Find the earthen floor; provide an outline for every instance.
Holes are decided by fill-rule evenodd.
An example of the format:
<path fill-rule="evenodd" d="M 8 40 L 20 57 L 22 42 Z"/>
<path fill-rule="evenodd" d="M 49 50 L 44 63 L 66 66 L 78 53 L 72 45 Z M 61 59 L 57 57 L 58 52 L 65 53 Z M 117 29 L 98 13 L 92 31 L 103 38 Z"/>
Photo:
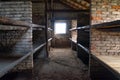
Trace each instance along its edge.
<path fill-rule="evenodd" d="M 50 54 L 49 59 L 43 59 L 39 58 L 39 55 L 38 58 L 36 58 L 34 62 L 33 75 L 30 74 L 30 72 L 26 73 L 17 73 L 11 74 L 4 79 L 2 80 L 90 80 L 89 78 L 88 71 L 88 67 L 84 65 L 81 60 L 77 58 L 77 55 L 75 51 L 73 51 L 69 48 L 52 48 L 50 52 Z M 12 78 L 11 76 L 12 74 Z M 7 78 L 9 79 L 6 79 Z"/>
<path fill-rule="evenodd" d="M 35 66 L 34 69 L 34 80 L 90 80 L 88 74 L 88 68 L 78 59 L 75 51 L 73 51 L 69 48 L 53 48 L 52 50 L 51 48 L 50 56 L 48 60 L 42 60 L 40 59 L 36 60 L 36 62 L 34 66 Z"/>

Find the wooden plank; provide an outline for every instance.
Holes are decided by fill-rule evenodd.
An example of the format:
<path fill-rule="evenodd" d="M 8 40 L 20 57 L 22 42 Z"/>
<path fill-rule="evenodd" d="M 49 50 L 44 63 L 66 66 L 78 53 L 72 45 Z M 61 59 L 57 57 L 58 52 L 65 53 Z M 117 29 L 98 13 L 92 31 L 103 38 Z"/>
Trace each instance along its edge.
<path fill-rule="evenodd" d="M 42 47 L 46 45 L 46 42 L 42 44 L 36 48 L 34 48 L 33 53 L 34 55 L 35 53 L 35 52 L 42 48 Z M 52 38 L 51 38 L 47 40 L 49 41 L 48 42 L 52 40 Z"/>
<path fill-rule="evenodd" d="M 51 38 L 47 40 L 49 41 L 47 42 L 49 42 L 53 39 Z"/>
<path fill-rule="evenodd" d="M 89 24 L 88 26 L 84 26 L 75 28 L 69 29 L 70 31 L 79 30 L 85 30 L 90 29 L 90 28 Z"/>
<path fill-rule="evenodd" d="M 27 27 L 14 26 L 8 25 L 0 25 L 0 30 L 27 30 Z"/>
<path fill-rule="evenodd" d="M 12 70 L 16 65 L 23 61 L 23 60 L 26 59 L 28 56 L 35 54 L 36 51 L 37 51 L 47 44 L 46 43 L 41 44 L 40 46 L 34 49 L 34 50 L 25 55 L 18 59 L 15 59 L 15 60 L 9 60 L 9 61 L 8 60 L 4 60 L 5 65 L 2 64 L 0 61 L 1 64 L 0 65 L 4 65 L 2 66 L 2 69 L 0 69 L 0 78 L 9 72 L 10 70 Z M 5 61 L 7 61 L 6 63 Z M 51 40 L 51 39 L 50 39 Z M 2 61 L 3 62 L 3 61 Z M 3 67 L 4 66 L 4 67 Z"/>
<path fill-rule="evenodd" d="M 78 43 L 77 45 L 80 47 L 89 54 L 89 50 L 85 47 L 82 45 Z"/>
<path fill-rule="evenodd" d="M 32 24 L 30 25 L 34 28 L 43 28 L 44 29 L 46 27 L 42 25 Z"/>
<path fill-rule="evenodd" d="M 30 27 L 31 25 L 32 24 L 22 21 L 18 21 L 11 19 L 3 17 L 0 17 L 0 24 L 11 25 L 19 26 Z"/>
<path fill-rule="evenodd" d="M 33 50 L 33 54 L 34 54 L 40 49 L 47 44 L 45 43 L 42 44 Z"/>
<path fill-rule="evenodd" d="M 120 56 L 97 56 L 92 54 L 93 57 L 97 60 L 104 66 L 117 76 L 118 76 L 119 80 L 120 78 Z"/>
<path fill-rule="evenodd" d="M 73 28 L 69 29 L 69 31 L 73 31 L 78 29 L 76 28 Z"/>
<path fill-rule="evenodd" d="M 8 66 L 13 63 L 13 62 L 17 60 L 18 59 L 2 59 L 1 57 L 0 62 L 0 77 L 1 77 L 9 71 L 9 69 L 7 68 L 11 68 L 9 67 Z"/>
<path fill-rule="evenodd" d="M 116 21 L 107 22 L 99 24 L 93 25 L 90 27 L 99 29 L 112 28 L 120 28 L 120 20 L 116 20 Z"/>
<path fill-rule="evenodd" d="M 3 67 L 0 71 L 0 77 L 4 76 L 6 74 L 11 70 L 18 64 L 24 60 L 25 59 L 33 53 L 31 52 L 29 52 L 29 53 L 25 55 L 17 60 L 15 60 L 12 62 L 7 66 Z M 1 65 L 2 65 L 2 64 L 1 63 Z"/>
<path fill-rule="evenodd" d="M 97 56 L 97 58 L 98 58 L 104 62 L 108 65 L 119 73 L 120 75 L 120 71 L 118 71 L 116 70 L 120 70 L 117 68 L 120 68 L 120 56 Z"/>
<path fill-rule="evenodd" d="M 76 29 L 80 30 L 83 30 L 90 29 L 90 25 L 88 25 L 86 26 L 79 27 Z"/>
<path fill-rule="evenodd" d="M 72 12 L 76 13 L 77 12 L 89 12 L 89 10 L 85 10 L 79 9 L 81 10 L 73 10 L 75 9 L 70 10 L 60 9 L 62 10 L 58 9 L 53 9 L 51 10 L 47 10 L 47 12 L 63 12 L 67 13 Z"/>
<path fill-rule="evenodd" d="M 20 26 L 23 27 L 29 27 L 27 28 L 32 27 L 38 27 L 45 28 L 43 26 L 35 24 L 29 23 L 28 22 L 15 20 L 3 17 L 0 17 L 0 24 L 5 25 Z"/>

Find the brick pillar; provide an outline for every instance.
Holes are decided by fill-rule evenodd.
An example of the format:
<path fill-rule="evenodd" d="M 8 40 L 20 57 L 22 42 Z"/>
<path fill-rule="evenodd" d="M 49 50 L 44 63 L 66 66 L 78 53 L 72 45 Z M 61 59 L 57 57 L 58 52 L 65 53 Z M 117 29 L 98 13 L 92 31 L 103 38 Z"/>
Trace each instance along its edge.
<path fill-rule="evenodd" d="M 2 17 L 6 17 L 11 19 L 24 21 L 32 23 L 32 2 L 30 1 L 12 1 L 8 2 L 9 1 L 5 2 L 0 2 L 0 16 Z M 12 50 L 11 54 L 17 56 L 15 55 L 23 56 L 32 51 L 33 47 L 32 49 L 32 28 L 29 28 L 29 29 L 25 31 L 17 42 L 14 46 Z M 13 71 L 20 70 L 28 69 L 32 69 L 33 65 L 33 55 L 30 55 L 30 56 L 16 66 L 14 70 L 13 68 Z M 17 32 L 19 31 L 16 31 L 15 34 L 19 34 Z M 16 38 L 11 38 L 14 39 Z"/>

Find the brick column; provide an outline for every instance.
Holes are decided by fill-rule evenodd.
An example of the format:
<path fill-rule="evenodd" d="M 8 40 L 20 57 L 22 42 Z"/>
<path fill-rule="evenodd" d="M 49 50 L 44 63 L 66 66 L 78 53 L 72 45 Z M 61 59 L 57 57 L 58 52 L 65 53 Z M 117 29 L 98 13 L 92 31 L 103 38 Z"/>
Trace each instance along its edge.
<path fill-rule="evenodd" d="M 9 1 L 5 2 L 0 2 L 0 16 L 2 17 L 6 17 L 11 19 L 24 21 L 32 23 L 32 2 L 30 1 L 12 1 L 8 2 Z M 32 51 L 33 47 L 32 49 L 32 28 L 27 29 L 29 30 L 24 31 L 24 33 L 22 33 L 20 38 L 16 43 L 12 49 L 12 50 L 11 54 L 15 56 L 18 55 L 16 56 L 20 55 L 18 56 L 23 56 Z M 18 70 L 31 69 L 32 69 L 33 65 L 33 55 L 30 56 L 20 63 L 15 67 L 14 71 Z M 20 33 L 16 33 L 20 31 L 16 31 L 15 34 L 12 35 L 15 35 L 19 34 Z M 16 39 L 10 35 L 12 38 L 10 39 Z"/>

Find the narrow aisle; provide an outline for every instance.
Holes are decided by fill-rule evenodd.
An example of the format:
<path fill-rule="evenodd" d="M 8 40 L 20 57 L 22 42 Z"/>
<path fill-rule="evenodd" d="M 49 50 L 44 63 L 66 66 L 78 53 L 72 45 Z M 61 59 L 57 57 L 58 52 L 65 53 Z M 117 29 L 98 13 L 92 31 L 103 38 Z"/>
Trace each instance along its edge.
<path fill-rule="evenodd" d="M 36 61 L 34 69 L 34 80 L 90 80 L 88 76 L 88 69 L 79 59 L 78 61 L 77 57 L 75 53 L 77 52 L 71 50 L 70 48 L 52 48 L 51 52 L 50 53 L 50 59 L 48 60 L 42 60 L 41 62 L 41 59 L 37 60 Z"/>

